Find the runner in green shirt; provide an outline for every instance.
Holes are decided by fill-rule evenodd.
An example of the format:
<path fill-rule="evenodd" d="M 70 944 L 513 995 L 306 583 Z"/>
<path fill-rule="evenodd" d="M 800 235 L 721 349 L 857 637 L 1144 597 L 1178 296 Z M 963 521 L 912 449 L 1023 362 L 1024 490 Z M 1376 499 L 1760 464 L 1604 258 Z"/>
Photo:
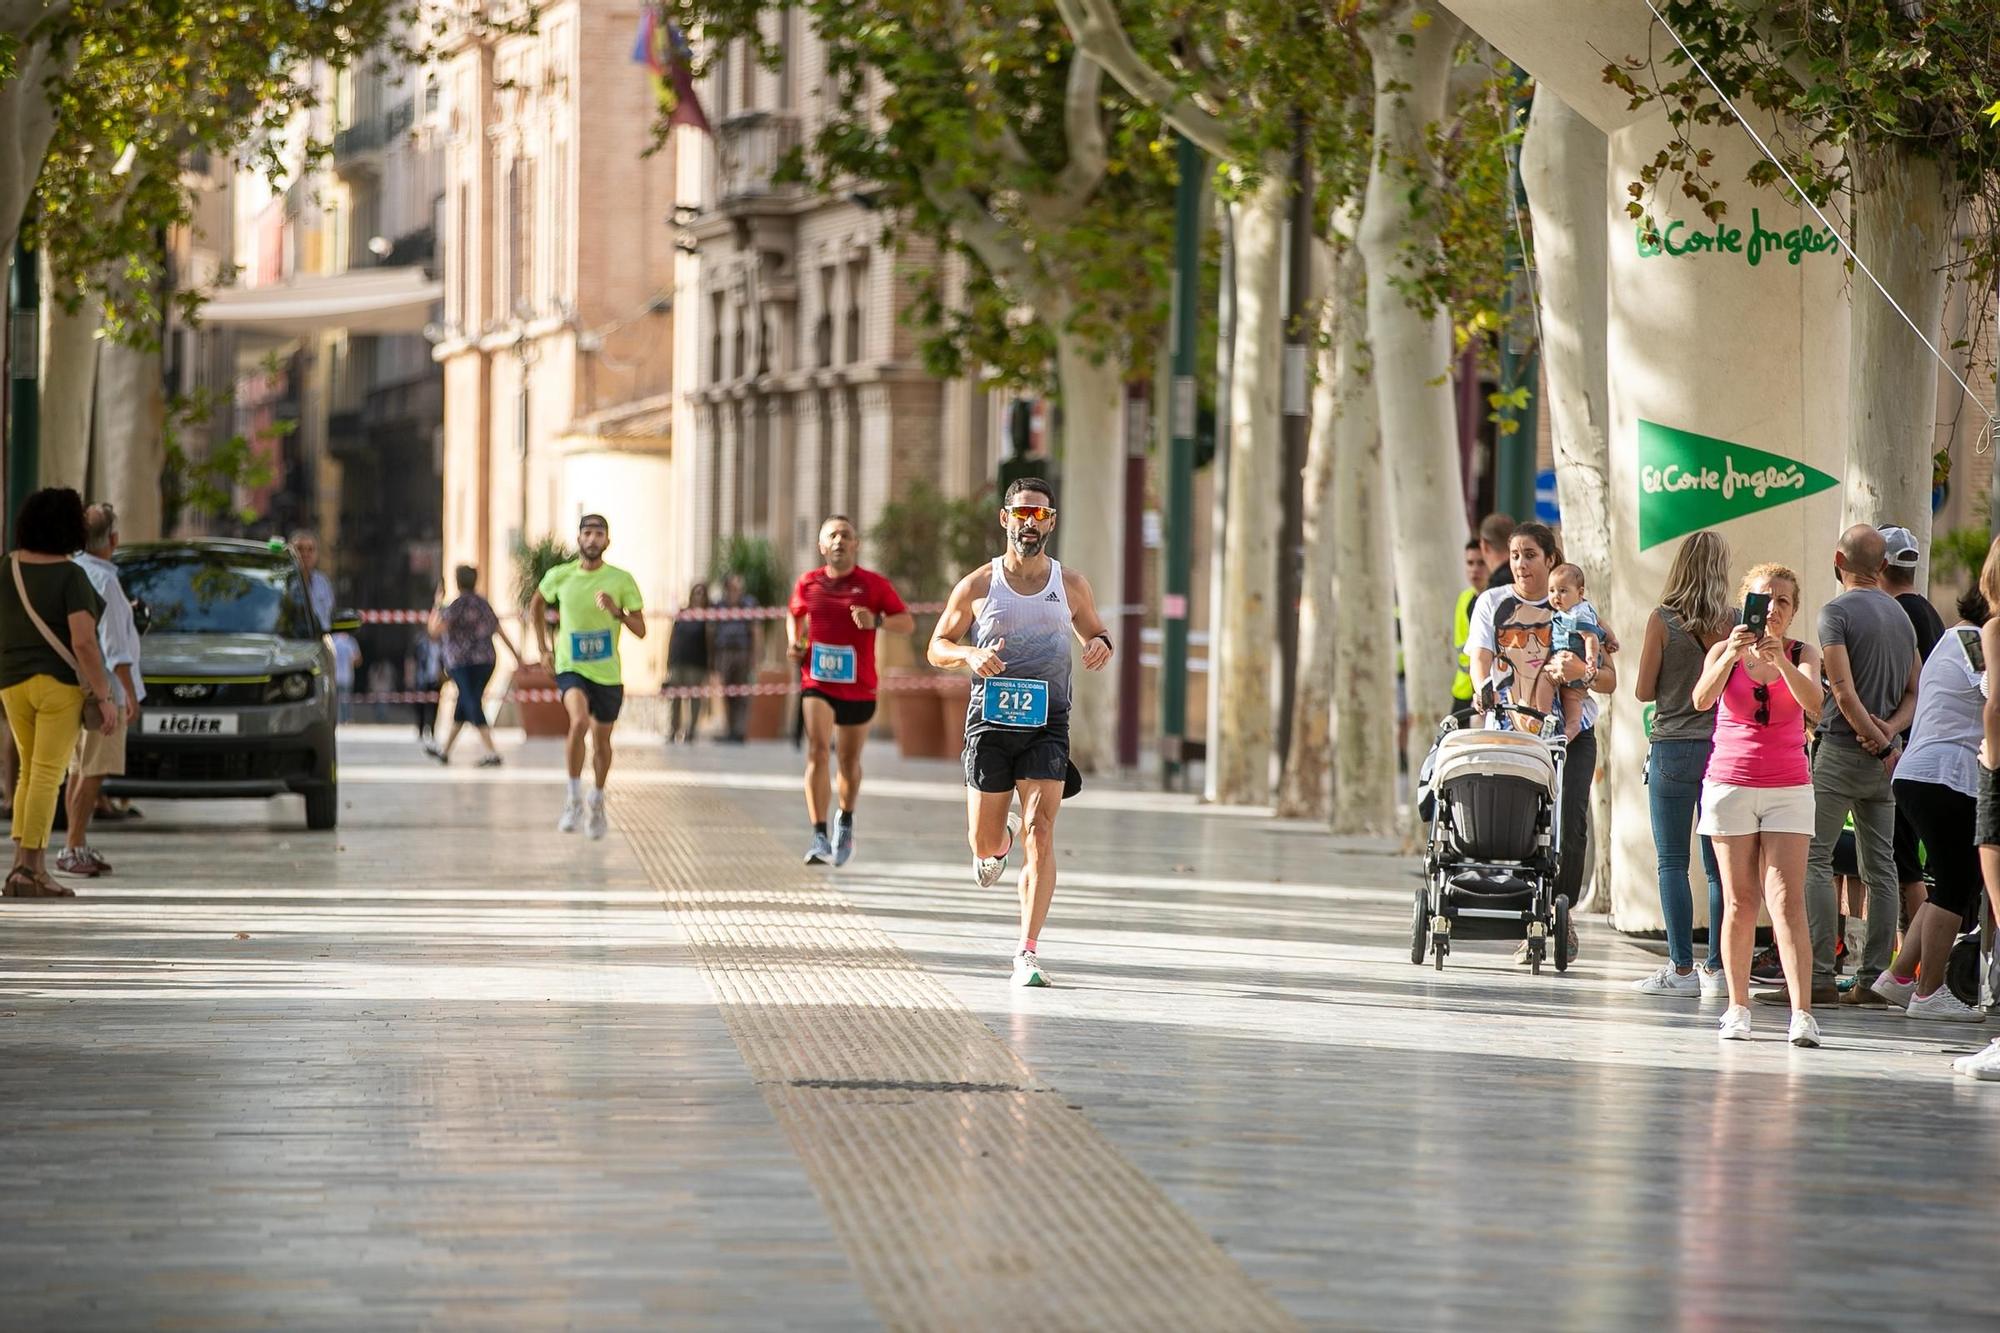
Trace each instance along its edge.
<path fill-rule="evenodd" d="M 588 513 L 580 519 L 577 542 L 580 558 L 549 570 L 538 587 L 529 612 L 543 661 L 551 659 L 546 608 L 555 607 L 558 614 L 554 660 L 556 684 L 569 719 L 567 750 L 568 791 L 558 830 L 573 833 L 582 823 L 591 839 L 602 839 L 609 829 L 604 794 L 612 759 L 611 733 L 622 707 L 623 693 L 620 642 L 624 630 L 643 640 L 646 634 L 640 590 L 630 573 L 602 561 L 610 542 L 607 519 Z M 594 784 L 586 803 L 581 781 L 587 736 L 590 744 Z"/>

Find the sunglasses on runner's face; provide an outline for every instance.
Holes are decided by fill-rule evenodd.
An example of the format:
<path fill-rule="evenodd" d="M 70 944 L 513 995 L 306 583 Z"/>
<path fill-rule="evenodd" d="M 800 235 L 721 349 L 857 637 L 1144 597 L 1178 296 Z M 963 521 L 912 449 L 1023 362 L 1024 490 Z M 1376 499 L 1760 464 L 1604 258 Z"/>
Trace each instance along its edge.
<path fill-rule="evenodd" d="M 1008 506 L 1005 512 L 1016 521 L 1047 522 L 1055 517 L 1057 512 L 1053 507 L 1028 505 Z"/>

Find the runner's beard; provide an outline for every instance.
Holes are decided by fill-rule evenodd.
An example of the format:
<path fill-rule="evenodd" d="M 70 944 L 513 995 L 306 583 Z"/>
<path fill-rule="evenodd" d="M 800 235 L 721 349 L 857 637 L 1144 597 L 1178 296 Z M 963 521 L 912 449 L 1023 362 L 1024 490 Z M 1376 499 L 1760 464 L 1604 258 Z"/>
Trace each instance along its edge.
<path fill-rule="evenodd" d="M 1015 552 L 1025 558 L 1031 558 L 1041 554 L 1046 542 L 1045 534 L 1037 533 L 1031 535 L 1018 532 L 1012 536 L 1012 542 Z"/>

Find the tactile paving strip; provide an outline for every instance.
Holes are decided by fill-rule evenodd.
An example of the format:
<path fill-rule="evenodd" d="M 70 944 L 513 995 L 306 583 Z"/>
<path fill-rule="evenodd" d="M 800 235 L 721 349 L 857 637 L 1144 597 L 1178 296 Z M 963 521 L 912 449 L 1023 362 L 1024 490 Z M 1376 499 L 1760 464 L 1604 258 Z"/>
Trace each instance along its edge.
<path fill-rule="evenodd" d="M 725 794 L 688 788 L 626 791 L 616 818 L 688 938 L 748 1066 L 798 1153 L 876 1309 L 891 1328 L 1290 1329 L 1297 1323 L 1180 1210 L 937 981 L 918 967 L 815 872 L 802 866 Z"/>

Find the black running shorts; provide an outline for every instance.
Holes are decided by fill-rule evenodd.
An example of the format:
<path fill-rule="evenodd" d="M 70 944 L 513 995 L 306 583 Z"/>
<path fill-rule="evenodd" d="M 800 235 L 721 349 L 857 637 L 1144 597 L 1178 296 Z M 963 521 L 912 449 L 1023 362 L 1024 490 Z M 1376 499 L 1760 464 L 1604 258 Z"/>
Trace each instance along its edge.
<path fill-rule="evenodd" d="M 994 726 L 968 727 L 963 755 L 966 785 L 976 790 L 991 793 L 1012 792 L 1019 781 L 1066 781 L 1070 772 L 1067 718 L 1062 716 L 1039 728 L 1014 728 Z"/>
<path fill-rule="evenodd" d="M 589 679 L 578 673 L 564 672 L 555 676 L 558 692 L 565 696 L 572 690 L 581 691 L 585 696 L 589 717 L 600 724 L 614 723 L 621 713 L 624 691 L 622 685 L 606 685 Z"/>
<path fill-rule="evenodd" d="M 834 698 L 813 687 L 801 690 L 801 699 L 816 699 L 828 705 L 832 710 L 836 727 L 843 728 L 867 725 L 871 722 L 877 710 L 877 703 L 874 699 L 858 700 Z"/>

